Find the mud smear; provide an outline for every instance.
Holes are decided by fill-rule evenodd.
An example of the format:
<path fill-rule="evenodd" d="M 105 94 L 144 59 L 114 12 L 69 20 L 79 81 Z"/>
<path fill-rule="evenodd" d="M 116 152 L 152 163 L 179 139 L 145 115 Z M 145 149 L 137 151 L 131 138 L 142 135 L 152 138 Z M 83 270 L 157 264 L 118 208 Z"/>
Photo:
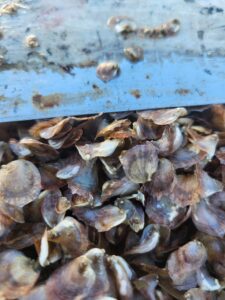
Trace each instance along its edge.
<path fill-rule="evenodd" d="M 192 92 L 188 89 L 184 89 L 180 88 L 182 89 L 178 89 L 174 92 L 177 94 L 182 95 L 180 96 L 185 96 L 191 93 Z"/>
<path fill-rule="evenodd" d="M 46 109 L 54 107 L 59 105 L 62 100 L 62 95 L 60 94 L 54 94 L 46 96 L 42 96 L 41 94 L 36 94 L 32 97 L 32 101 L 35 107 L 42 110 L 42 109 Z"/>

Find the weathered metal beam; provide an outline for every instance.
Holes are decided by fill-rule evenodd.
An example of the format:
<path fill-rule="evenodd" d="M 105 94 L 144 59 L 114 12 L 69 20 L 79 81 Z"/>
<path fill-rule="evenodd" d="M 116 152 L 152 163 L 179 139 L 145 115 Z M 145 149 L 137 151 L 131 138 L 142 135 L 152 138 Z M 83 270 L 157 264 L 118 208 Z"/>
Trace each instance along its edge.
<path fill-rule="evenodd" d="M 145 0 L 141 1 L 131 0 L 73 0 L 31 0 L 20 2 L 21 6 L 15 15 L 1 14 L 0 19 L 0 26 L 3 32 L 3 37 L 0 42 L 0 54 L 4 62 L 0 69 L 0 122 L 29 119 L 38 119 L 64 115 L 73 115 L 89 114 L 105 111 L 116 111 L 142 109 L 176 106 L 199 105 L 213 103 L 223 103 L 225 98 L 224 82 L 225 78 L 225 50 L 224 46 L 225 30 L 224 18 L 225 2 L 214 0 L 213 5 L 207 0 L 192 1 L 171 0 L 168 4 L 168 0 Z M 113 15 L 124 15 L 132 17 L 139 27 L 147 26 L 153 27 L 174 18 L 179 19 L 181 23 L 181 30 L 176 36 L 158 39 L 141 38 L 137 35 L 130 35 L 125 39 L 108 28 L 106 24 L 108 18 Z M 120 66 L 121 72 L 119 77 L 107 83 L 103 83 L 96 75 L 95 67 L 86 66 L 109 59 L 116 60 Z M 134 64 L 125 60 L 123 54 L 123 48 L 131 45 L 138 45 L 144 49 L 144 60 Z M 25 46 L 25 39 L 29 34 L 33 34 L 37 37 L 40 46 L 34 49 Z M 10 1 L 0 1 L 0 5 L 5 3 Z"/>

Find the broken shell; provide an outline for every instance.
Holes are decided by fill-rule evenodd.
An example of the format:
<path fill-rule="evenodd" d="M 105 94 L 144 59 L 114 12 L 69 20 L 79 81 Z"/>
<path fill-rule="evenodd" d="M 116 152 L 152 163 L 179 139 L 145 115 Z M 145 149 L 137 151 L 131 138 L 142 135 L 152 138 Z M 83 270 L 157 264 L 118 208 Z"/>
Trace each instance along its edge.
<path fill-rule="evenodd" d="M 34 285 L 37 280 L 39 276 L 39 272 L 35 269 L 35 265 L 33 261 L 29 258 L 25 256 L 20 252 L 15 250 L 8 250 L 0 253 L 0 266 L 1 270 L 0 287 L 0 295 L 6 299 L 15 299 L 20 297 L 28 293 Z"/>
<path fill-rule="evenodd" d="M 144 53 L 143 49 L 140 47 L 136 46 L 132 46 L 124 49 L 124 54 L 128 60 L 133 61 L 131 62 L 136 62 L 143 59 Z"/>
<path fill-rule="evenodd" d="M 218 280 L 210 275 L 207 270 L 206 268 L 202 267 L 197 273 L 197 279 L 199 287 L 204 291 L 216 291 L 221 289 L 221 286 Z"/>
<path fill-rule="evenodd" d="M 119 145 L 120 144 L 120 140 L 115 140 L 107 140 L 103 142 L 98 143 L 88 144 L 82 146 L 76 145 L 76 149 L 77 148 L 79 153 L 84 160 L 90 160 L 97 157 L 106 157 L 112 155 L 113 153 Z"/>
<path fill-rule="evenodd" d="M 187 300 L 214 300 L 219 299 L 216 295 L 209 292 L 203 291 L 199 288 L 193 288 L 189 290 L 184 294 L 184 298 Z M 222 298 L 220 299 L 222 300 Z"/>
<path fill-rule="evenodd" d="M 171 254 L 167 262 L 168 271 L 170 276 L 173 281 L 174 285 L 182 285 L 188 278 L 193 277 L 198 270 L 203 266 L 205 262 L 207 257 L 207 253 L 205 247 L 201 242 L 195 240 L 188 243 L 181 247 L 176 251 Z"/>
<path fill-rule="evenodd" d="M 145 211 L 150 221 L 151 222 L 162 225 L 167 226 L 172 229 L 176 227 L 185 221 L 187 214 L 187 209 L 179 206 L 172 201 L 171 200 L 168 196 L 163 196 L 157 199 L 150 195 L 147 198 L 146 204 Z"/>
<path fill-rule="evenodd" d="M 121 177 L 123 173 L 121 164 L 119 159 L 118 156 L 109 156 L 111 157 L 100 158 L 101 163 L 102 161 L 103 167 L 103 168 L 107 176 L 111 179 L 117 179 L 121 178 Z"/>
<path fill-rule="evenodd" d="M 36 36 L 34 35 L 30 35 L 26 37 L 25 42 L 27 47 L 31 48 L 35 48 L 39 46 L 39 42 Z"/>
<path fill-rule="evenodd" d="M 8 164 L 3 166 L 0 170 L 0 201 L 8 203 L 15 206 L 22 207 L 27 204 L 35 200 L 39 193 L 41 189 L 41 179 L 40 174 L 38 170 L 34 164 L 28 161 L 20 159 L 22 160 L 17 160 L 13 161 Z"/>
<path fill-rule="evenodd" d="M 152 225 L 147 225 L 144 229 L 140 238 L 138 242 L 129 249 L 128 248 L 125 252 L 125 254 L 140 254 L 149 252 L 153 250 L 157 245 L 158 244 L 160 235 L 159 234 L 159 229 L 157 225 L 154 225 L 150 224 Z"/>
<path fill-rule="evenodd" d="M 158 277 L 159 276 L 150 274 L 151 275 L 146 275 L 142 277 L 139 278 L 133 282 L 135 286 L 136 289 L 143 295 L 145 299 L 149 299 L 154 300 L 158 299 L 158 297 L 156 295 L 156 288 L 158 284 Z M 159 298 L 160 299 L 162 298 Z M 163 300 L 164 298 L 162 299 Z"/>
<path fill-rule="evenodd" d="M 155 172 L 157 170 L 158 162 L 158 155 L 157 150 L 153 145 L 151 142 L 147 142 L 144 144 L 135 146 L 127 151 L 123 151 L 119 158 L 123 167 L 125 173 L 128 178 L 135 183 L 144 183 L 150 181 L 152 176 Z"/>
<path fill-rule="evenodd" d="M 131 229 L 135 231 L 136 232 L 138 232 L 144 228 L 145 218 L 144 212 L 142 207 L 139 203 L 131 202 L 130 200 L 121 198 L 117 198 L 117 199 L 114 203 L 115 205 L 126 212 L 127 218 L 125 222 L 126 223 L 131 227 Z"/>
<path fill-rule="evenodd" d="M 84 189 L 85 190 L 90 192 L 94 192 L 97 191 L 98 187 L 98 175 L 97 170 L 96 161 L 94 158 L 93 160 L 83 161 L 81 166 L 79 172 L 69 180 L 68 179 L 68 183 L 71 187 L 72 189 L 72 186 L 77 186 Z"/>
<path fill-rule="evenodd" d="M 107 82 L 111 80 L 116 77 L 119 73 L 119 67 L 118 63 L 111 61 L 107 61 L 109 62 L 104 62 L 98 65 L 97 70 L 96 68 L 96 73 L 97 75 L 102 81 Z"/>
<path fill-rule="evenodd" d="M 106 205 L 106 206 L 99 208 L 92 209 L 88 208 L 77 208 L 73 210 L 75 216 L 86 224 L 95 228 L 100 232 L 104 232 L 109 230 L 114 227 L 117 226 L 122 223 L 126 220 L 126 215 L 125 211 L 121 210 L 117 207 L 112 205 Z"/>

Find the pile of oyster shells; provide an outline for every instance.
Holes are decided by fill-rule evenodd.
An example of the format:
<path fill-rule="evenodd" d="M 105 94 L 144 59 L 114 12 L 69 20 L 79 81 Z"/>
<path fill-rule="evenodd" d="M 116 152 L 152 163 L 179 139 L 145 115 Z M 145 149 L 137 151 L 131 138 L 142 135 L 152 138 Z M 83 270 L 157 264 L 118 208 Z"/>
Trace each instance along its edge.
<path fill-rule="evenodd" d="M 2 124 L 0 128 L 0 299 L 87 300 L 138 299 L 162 300 L 179 299 L 197 299 L 202 300 L 225 299 L 225 190 L 225 108 L 221 105 L 199 108 L 180 108 L 108 114 L 100 114 L 95 116 L 58 118 L 44 121 Z"/>

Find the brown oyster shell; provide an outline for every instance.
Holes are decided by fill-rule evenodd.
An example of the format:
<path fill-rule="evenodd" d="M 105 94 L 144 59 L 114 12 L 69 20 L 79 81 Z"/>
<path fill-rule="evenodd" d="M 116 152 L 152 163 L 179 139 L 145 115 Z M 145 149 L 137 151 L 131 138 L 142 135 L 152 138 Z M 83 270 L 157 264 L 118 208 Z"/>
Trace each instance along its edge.
<path fill-rule="evenodd" d="M 59 123 L 62 119 L 60 118 L 53 118 L 55 119 L 46 120 L 48 121 L 43 121 L 39 122 L 32 126 L 29 130 L 30 135 L 34 137 L 35 138 L 40 138 L 40 133 L 41 131 L 53 126 Z"/>
<path fill-rule="evenodd" d="M 180 117 L 187 115 L 187 110 L 184 108 L 176 108 L 172 109 L 168 109 L 154 110 L 139 112 L 138 115 L 142 117 L 144 119 L 153 121 L 155 124 L 160 125 L 168 125 L 173 123 Z"/>
<path fill-rule="evenodd" d="M 107 25 L 117 33 L 124 34 L 126 34 L 131 33 L 136 31 L 137 27 L 137 26 L 133 19 L 129 17 L 125 16 L 113 16 L 109 18 L 107 22 Z"/>
<path fill-rule="evenodd" d="M 97 73 L 98 79 L 99 77 L 102 81 L 107 82 L 118 76 L 119 72 L 119 67 L 118 63 L 111 61 L 106 61 L 108 62 L 103 62 L 99 64 L 96 70 L 96 75 Z"/>
<path fill-rule="evenodd" d="M 116 120 L 107 126 L 103 128 L 97 133 L 96 138 L 102 137 L 106 138 L 117 139 L 122 139 L 134 136 L 134 132 L 130 129 L 131 121 L 127 119 L 123 119 L 121 120 Z"/>
<path fill-rule="evenodd" d="M 49 145 L 41 142 L 34 139 L 28 138 L 23 138 L 20 142 L 20 144 L 30 150 L 32 154 L 36 156 L 40 159 L 44 161 L 53 160 L 57 158 L 58 158 L 59 153 L 53 148 Z"/>
<path fill-rule="evenodd" d="M 124 48 L 124 54 L 127 59 L 133 62 L 136 62 L 143 59 L 144 53 L 143 49 L 141 47 L 137 46 L 132 46 L 130 47 Z"/>
<path fill-rule="evenodd" d="M 131 280 L 133 277 L 133 273 L 130 267 L 125 260 L 121 257 L 114 255 L 107 257 L 107 262 L 114 275 L 115 280 L 118 292 L 121 300 L 132 300 L 133 298 L 133 288 L 131 284 Z"/>
<path fill-rule="evenodd" d="M 110 180 L 105 182 L 102 187 L 102 192 L 101 197 L 103 201 L 115 196 L 122 196 L 130 194 L 138 189 L 139 185 L 129 180 L 128 178 L 124 177 L 122 179 L 114 180 Z"/>
<path fill-rule="evenodd" d="M 159 140 L 155 141 L 153 141 L 153 143 L 158 149 L 159 154 L 163 156 L 169 156 L 179 149 L 182 146 L 184 139 L 183 135 L 179 126 L 175 125 L 167 125 L 164 130 L 162 136 Z"/>
<path fill-rule="evenodd" d="M 194 276 L 197 271 L 203 266 L 207 258 L 207 254 L 206 250 L 204 246 L 201 242 L 195 240 L 188 243 L 181 247 L 176 251 L 171 254 L 167 262 L 167 266 L 168 270 L 170 276 L 173 281 L 174 285 L 178 286 L 184 284 L 185 281 Z"/>
<path fill-rule="evenodd" d="M 91 144 L 81 145 L 76 145 L 76 147 L 79 153 L 83 160 L 90 160 L 97 157 L 106 157 L 112 155 L 113 153 L 120 144 L 120 140 L 113 139 L 115 140 L 107 140 L 103 142 Z"/>
<path fill-rule="evenodd" d="M 65 118 L 54 125 L 49 127 L 43 128 L 39 133 L 41 138 L 48 139 L 56 139 L 60 138 L 70 131 L 72 128 L 72 118 Z"/>
<path fill-rule="evenodd" d="M 17 160 L 13 161 L 8 164 L 3 166 L 0 170 L 0 202 L 2 201 L 11 205 L 22 207 L 27 204 L 35 200 L 39 194 L 41 187 L 41 179 L 40 174 L 38 170 L 34 164 L 29 161 L 24 160 L 20 159 L 22 160 Z"/>
<path fill-rule="evenodd" d="M 125 198 L 117 198 L 117 199 L 114 203 L 114 204 L 126 213 L 126 219 L 125 223 L 129 225 L 133 231 L 138 232 L 144 228 L 145 222 L 145 216 L 144 211 L 141 205 L 137 202 L 136 203 L 129 200 Z"/>
<path fill-rule="evenodd" d="M 0 285 L 0 296 L 7 299 L 15 299 L 20 297 L 24 295 L 29 292 L 34 285 L 37 280 L 39 276 L 39 272 L 35 268 L 34 262 L 29 258 L 25 256 L 20 252 L 16 250 L 8 250 L 0 253 L 0 266 L 1 270 Z"/>
<path fill-rule="evenodd" d="M 125 152 L 124 150 L 120 156 L 120 160 L 127 178 L 128 178 L 135 183 L 144 183 L 150 181 L 152 176 L 155 172 L 157 170 L 158 162 L 158 154 L 157 150 L 153 145 L 151 142 L 147 142 L 144 144 L 135 146 Z"/>
<path fill-rule="evenodd" d="M 90 248 L 91 244 L 88 238 L 87 234 L 87 230 L 84 225 L 73 218 L 68 216 L 69 217 L 66 217 L 59 223 L 54 227 L 47 232 L 48 240 L 55 243 L 60 244 L 62 248 L 67 255 L 71 257 L 76 257 L 86 252 L 88 248 Z"/>
<path fill-rule="evenodd" d="M 77 258 L 73 260 L 69 263 L 61 268 L 51 276 L 46 285 L 46 289 L 47 299 L 64 300 L 72 300 L 79 297 L 80 299 L 84 298 L 89 299 L 93 299 L 98 296 L 105 296 L 109 293 L 111 288 L 109 276 L 108 276 L 105 263 L 105 254 L 104 250 L 93 248 L 95 249 L 90 250 L 84 255 Z"/>

